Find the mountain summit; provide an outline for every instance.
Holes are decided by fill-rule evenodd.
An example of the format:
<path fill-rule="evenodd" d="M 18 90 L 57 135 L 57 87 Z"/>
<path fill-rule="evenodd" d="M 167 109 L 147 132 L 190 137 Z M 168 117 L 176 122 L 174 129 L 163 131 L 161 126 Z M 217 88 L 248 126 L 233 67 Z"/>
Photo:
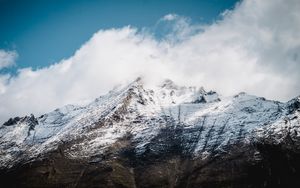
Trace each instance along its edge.
<path fill-rule="evenodd" d="M 170 80 L 166 80 L 154 88 L 145 88 L 140 78 L 124 87 L 119 87 L 102 96 L 85 106 L 68 105 L 38 117 L 33 115 L 12 118 L 0 126 L 0 178 L 2 183 L 10 187 L 192 187 L 269 187 L 300 186 L 300 148 L 299 136 L 300 126 L 300 101 L 299 97 L 284 103 L 242 93 L 229 97 L 224 97 L 213 91 L 206 91 L 201 87 L 193 87 L 179 86 Z"/>

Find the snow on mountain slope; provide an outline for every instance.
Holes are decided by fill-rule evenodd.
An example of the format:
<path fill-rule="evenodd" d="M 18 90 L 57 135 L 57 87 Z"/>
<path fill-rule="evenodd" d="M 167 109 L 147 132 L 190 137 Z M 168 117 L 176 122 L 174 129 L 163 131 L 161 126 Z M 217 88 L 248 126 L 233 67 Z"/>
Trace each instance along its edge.
<path fill-rule="evenodd" d="M 35 159 L 64 145 L 66 152 L 63 154 L 70 158 L 86 158 L 96 161 L 101 159 L 101 155 L 107 152 L 113 152 L 114 148 L 122 148 L 117 142 L 125 137 L 130 137 L 131 143 L 137 155 L 141 155 L 146 151 L 159 152 L 168 149 L 170 145 L 181 146 L 183 153 L 188 153 L 195 157 L 207 155 L 223 151 L 226 146 L 240 142 L 250 142 L 254 139 L 271 136 L 279 143 L 284 134 L 290 134 L 294 137 L 299 137 L 299 98 L 294 99 L 287 103 L 283 103 L 241 93 L 231 97 L 223 97 L 212 91 L 206 92 L 203 88 L 178 86 L 168 79 L 155 88 L 144 88 L 141 78 L 137 80 L 127 86 L 115 89 L 85 106 L 68 105 L 36 118 L 32 115 L 21 118 L 17 117 L 9 120 L 0 127 L 0 168 L 9 168 L 19 163 Z"/>

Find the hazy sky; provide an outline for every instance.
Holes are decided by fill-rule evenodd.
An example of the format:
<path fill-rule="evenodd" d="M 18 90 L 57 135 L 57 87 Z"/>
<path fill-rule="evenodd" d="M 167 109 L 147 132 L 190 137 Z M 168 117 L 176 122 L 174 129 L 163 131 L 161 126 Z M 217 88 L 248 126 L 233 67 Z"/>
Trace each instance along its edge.
<path fill-rule="evenodd" d="M 146 84 L 153 84 L 165 78 L 169 78 L 180 84 L 203 86 L 209 90 L 215 90 L 223 95 L 232 95 L 242 91 L 276 100 L 286 101 L 300 94 L 300 0 L 244 0 L 234 6 L 234 2 L 225 4 L 220 0 L 212 1 L 189 1 L 129 1 L 125 3 L 114 4 L 107 1 L 98 2 L 94 1 L 80 2 L 73 4 L 64 3 L 58 4 L 49 3 L 49 8 L 43 10 L 44 5 L 19 4 L 15 7 L 10 3 L 2 3 L 1 9 L 13 10 L 1 12 L 1 21 L 0 76 L 0 123 L 11 116 L 24 115 L 30 113 L 41 114 L 63 105 L 83 101 L 87 101 L 105 93 L 114 86 L 134 79 L 139 76 L 143 76 Z M 31 8 L 36 6 L 41 8 Z"/>

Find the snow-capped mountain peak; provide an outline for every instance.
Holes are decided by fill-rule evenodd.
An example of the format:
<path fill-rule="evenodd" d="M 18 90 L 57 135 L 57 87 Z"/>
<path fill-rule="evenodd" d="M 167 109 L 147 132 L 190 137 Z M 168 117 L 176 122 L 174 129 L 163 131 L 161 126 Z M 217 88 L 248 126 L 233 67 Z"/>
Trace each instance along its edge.
<path fill-rule="evenodd" d="M 287 104 L 241 93 L 231 97 L 222 97 L 214 91 L 207 92 L 201 87 L 191 87 L 179 86 L 170 80 L 166 80 L 156 87 L 150 89 L 144 88 L 143 81 L 139 78 L 126 86 L 115 88 L 107 94 L 96 99 L 89 104 L 84 106 L 68 105 L 38 117 L 33 115 L 13 118 L 9 120 L 0 127 L 1 148 L 0 162 L 1 168 L 9 168 L 19 163 L 35 160 L 39 156 L 44 156 L 48 153 L 56 150 L 64 145 L 69 145 L 64 150 L 64 155 L 73 159 L 88 159 L 92 161 L 102 160 L 102 156 L 113 150 L 118 150 L 126 146 L 115 146 L 124 138 L 130 136 L 130 142 L 137 156 L 141 156 L 150 151 L 156 155 L 177 146 L 181 147 L 179 152 L 196 157 L 205 157 L 224 151 L 226 147 L 236 143 L 246 143 L 266 135 L 266 130 L 276 132 L 286 129 L 283 125 L 287 118 L 291 118 L 292 114 L 299 114 L 299 97 L 291 100 Z M 290 129 L 298 130 L 299 117 L 295 119 L 297 123 L 291 124 Z M 168 133 L 172 132 L 172 139 L 168 138 Z"/>
<path fill-rule="evenodd" d="M 209 177 L 214 177 L 218 168 L 217 176 L 225 181 L 234 182 L 240 182 L 245 180 L 243 174 L 247 174 L 249 181 L 246 185 L 253 184 L 253 180 L 249 177 L 255 177 L 255 182 L 264 177 L 259 185 L 265 186 L 265 182 L 278 164 L 274 164 L 270 158 L 281 156 L 282 150 L 289 151 L 289 157 L 280 159 L 282 163 L 287 162 L 287 168 L 296 169 L 291 156 L 298 157 L 294 152 L 298 147 L 300 123 L 300 97 L 295 98 L 286 103 L 271 100 L 242 93 L 229 97 L 224 97 L 213 91 L 206 91 L 201 87 L 179 86 L 170 80 L 166 80 L 154 87 L 146 87 L 142 79 L 138 78 L 130 84 L 117 87 L 86 105 L 67 105 L 38 117 L 31 115 L 12 118 L 0 126 L 0 176 L 4 182 L 16 177 L 22 180 L 22 185 L 41 185 L 34 182 L 43 180 L 49 187 L 65 185 L 75 187 L 79 183 L 81 187 L 99 185 L 92 178 L 97 174 L 102 175 L 101 185 L 108 187 L 144 187 L 131 179 L 141 178 L 147 187 L 161 187 L 162 183 L 153 184 L 165 176 L 172 187 L 193 187 L 203 186 L 202 180 L 190 178 L 199 174 L 209 173 Z M 267 173 L 257 179 L 257 173 L 263 171 Z M 259 171 L 252 171 L 248 169 L 256 168 L 257 164 Z M 242 183 L 237 183 L 239 188 Z M 228 174 L 228 167 L 231 173 Z M 19 185 L 18 181 L 14 182 Z"/>

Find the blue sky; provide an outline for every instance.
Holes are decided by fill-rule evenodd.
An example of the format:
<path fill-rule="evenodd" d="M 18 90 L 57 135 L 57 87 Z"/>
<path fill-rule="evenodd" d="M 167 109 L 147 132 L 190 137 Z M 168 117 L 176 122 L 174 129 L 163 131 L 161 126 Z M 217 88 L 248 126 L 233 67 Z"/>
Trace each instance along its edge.
<path fill-rule="evenodd" d="M 93 0 L 28 0 L 24 1 L 20 0 L 0 0 L 0 49 L 11 50 L 15 50 L 18 54 L 18 58 L 15 67 L 1 71 L 13 70 L 26 67 L 40 68 L 69 57 L 85 42 L 96 32 L 100 29 L 119 28 L 128 25 L 139 28 L 147 27 L 148 28 L 154 27 L 158 20 L 167 14 L 173 13 L 191 18 L 191 21 L 197 23 L 210 23 L 218 19 L 220 14 L 225 10 L 233 8 L 237 0 L 138 0 L 101 0 L 97 1 Z"/>

